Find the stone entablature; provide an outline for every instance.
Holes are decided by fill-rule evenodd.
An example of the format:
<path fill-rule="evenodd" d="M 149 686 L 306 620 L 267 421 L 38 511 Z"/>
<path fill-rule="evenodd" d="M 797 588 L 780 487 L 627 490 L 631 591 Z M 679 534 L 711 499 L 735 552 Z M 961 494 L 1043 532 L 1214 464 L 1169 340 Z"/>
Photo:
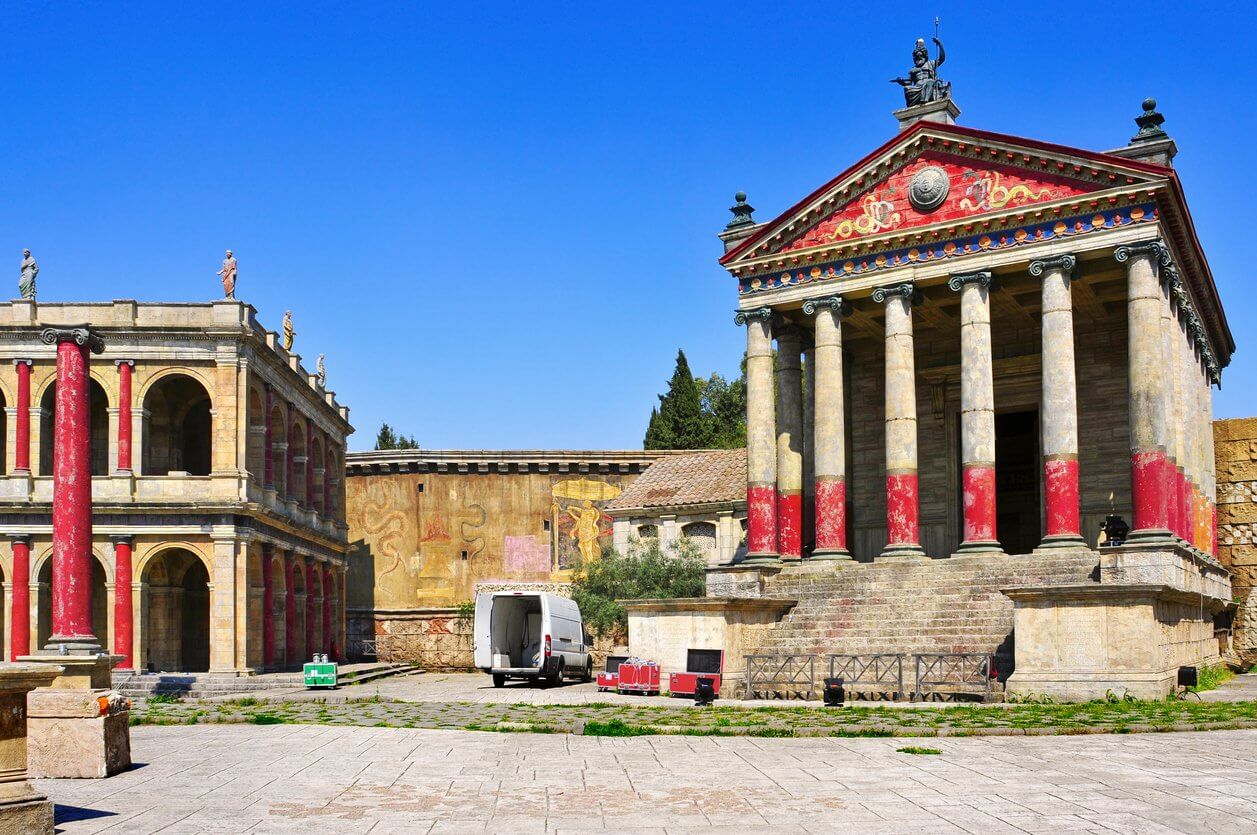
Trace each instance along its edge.
<path fill-rule="evenodd" d="M 603 473 L 638 474 L 660 457 L 691 454 L 686 451 L 604 450 L 449 450 L 420 449 L 412 450 L 375 451 L 350 453 L 346 461 L 347 473 L 350 477 L 390 473 L 566 473 L 570 474 Z"/>

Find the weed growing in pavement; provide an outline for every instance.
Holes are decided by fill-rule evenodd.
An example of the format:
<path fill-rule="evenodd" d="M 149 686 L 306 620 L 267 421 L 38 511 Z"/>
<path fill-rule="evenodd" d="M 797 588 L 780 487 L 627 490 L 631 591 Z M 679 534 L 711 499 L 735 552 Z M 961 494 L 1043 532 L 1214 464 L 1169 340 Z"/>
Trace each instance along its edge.
<path fill-rule="evenodd" d="M 147 698 L 148 704 L 177 704 L 183 701 L 182 694 L 175 692 L 167 693 L 155 693 Z"/>
<path fill-rule="evenodd" d="M 659 732 L 654 727 L 627 724 L 620 719 L 616 718 L 607 722 L 591 721 L 586 722 L 584 729 L 584 735 L 589 736 L 621 737 L 655 735 Z"/>
<path fill-rule="evenodd" d="M 940 755 L 943 753 L 940 749 L 916 746 L 907 746 L 896 749 L 898 753 L 903 753 L 915 755 Z"/>
<path fill-rule="evenodd" d="M 1204 665 L 1198 669 L 1198 682 L 1197 686 L 1190 688 L 1190 692 L 1197 693 L 1215 689 L 1221 684 L 1234 677 L 1234 673 L 1224 664 L 1217 665 Z"/>

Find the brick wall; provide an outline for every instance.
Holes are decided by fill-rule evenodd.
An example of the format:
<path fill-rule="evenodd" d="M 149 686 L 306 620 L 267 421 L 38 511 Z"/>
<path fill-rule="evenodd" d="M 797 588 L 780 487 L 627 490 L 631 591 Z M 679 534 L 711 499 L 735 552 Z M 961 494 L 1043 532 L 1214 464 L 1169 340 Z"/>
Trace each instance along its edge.
<path fill-rule="evenodd" d="M 1217 480 L 1217 493 L 1219 560 L 1233 572 L 1232 591 L 1238 606 L 1234 621 L 1235 633 L 1235 648 L 1247 663 L 1257 662 L 1257 597 L 1250 594 L 1257 579 L 1257 482 L 1257 417 L 1214 421 L 1213 429 Z"/>

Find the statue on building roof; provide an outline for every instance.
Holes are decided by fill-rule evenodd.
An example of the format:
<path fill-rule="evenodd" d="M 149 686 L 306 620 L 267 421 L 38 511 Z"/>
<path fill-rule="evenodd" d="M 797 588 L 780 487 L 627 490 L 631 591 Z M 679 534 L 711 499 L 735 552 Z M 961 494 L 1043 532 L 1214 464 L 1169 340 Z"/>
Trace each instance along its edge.
<path fill-rule="evenodd" d="M 291 351 L 293 347 L 295 336 L 295 331 L 293 326 L 291 310 L 286 310 L 282 324 L 282 345 L 286 351 Z"/>
<path fill-rule="evenodd" d="M 318 356 L 316 364 L 316 380 L 318 388 L 326 388 L 326 378 L 325 355 L 321 352 Z"/>
<path fill-rule="evenodd" d="M 34 300 L 36 296 L 36 278 L 39 272 L 38 264 L 31 254 L 30 249 L 24 249 L 20 271 L 19 290 L 22 298 L 26 300 Z"/>
<path fill-rule="evenodd" d="M 237 263 L 232 250 L 228 248 L 220 270 L 215 273 L 221 277 L 225 298 L 230 299 L 234 299 L 234 293 L 237 277 Z"/>
<path fill-rule="evenodd" d="M 913 54 L 913 67 L 906 78 L 893 78 L 890 82 L 899 84 L 904 88 L 905 100 L 908 107 L 926 104 L 950 98 L 950 82 L 941 80 L 938 76 L 938 70 L 945 60 L 945 51 L 936 33 L 932 40 L 937 48 L 937 58 L 931 61 L 924 39 L 917 39 Z"/>

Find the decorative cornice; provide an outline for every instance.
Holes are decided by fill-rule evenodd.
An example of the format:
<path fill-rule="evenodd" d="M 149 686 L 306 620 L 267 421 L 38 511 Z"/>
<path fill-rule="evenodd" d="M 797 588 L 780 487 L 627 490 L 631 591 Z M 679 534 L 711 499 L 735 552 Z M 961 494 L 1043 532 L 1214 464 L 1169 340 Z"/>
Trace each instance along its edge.
<path fill-rule="evenodd" d="M 43 343 L 51 345 L 63 342 L 72 341 L 79 345 L 88 347 L 91 352 L 98 354 L 104 352 L 105 344 L 103 338 L 99 333 L 91 329 L 90 325 L 85 324 L 80 326 L 50 327 L 45 328 L 41 331 L 40 338 Z"/>
<path fill-rule="evenodd" d="M 749 321 L 756 319 L 761 319 L 766 322 L 771 322 L 773 313 L 771 308 L 765 306 L 757 309 L 735 311 L 735 324 L 739 326 L 745 325 Z"/>
<path fill-rule="evenodd" d="M 844 301 L 841 296 L 832 296 L 823 298 L 806 300 L 803 305 L 802 310 L 805 315 L 810 316 L 815 315 L 819 309 L 825 308 L 842 315 L 847 309 Z"/>
<path fill-rule="evenodd" d="M 957 273 L 952 275 L 947 282 L 949 288 L 954 291 L 959 292 L 966 285 L 971 284 L 975 284 L 983 288 L 989 288 L 993 280 L 991 271 L 973 271 L 975 272 Z"/>
<path fill-rule="evenodd" d="M 1028 269 L 1029 274 L 1034 277 L 1041 277 L 1047 269 L 1060 268 L 1065 272 L 1072 275 L 1077 266 L 1077 257 L 1072 254 L 1063 254 L 1059 256 L 1034 260 L 1030 262 Z"/>
<path fill-rule="evenodd" d="M 1120 246 L 1115 249 L 1114 256 L 1119 263 L 1126 263 L 1132 256 L 1148 255 L 1152 257 L 1153 261 L 1162 266 L 1168 266 L 1171 262 L 1170 254 L 1168 249 L 1159 237 L 1145 242 Z"/>
<path fill-rule="evenodd" d="M 872 300 L 876 303 L 885 303 L 889 298 L 896 297 L 901 297 L 910 301 L 914 300 L 916 293 L 916 289 L 914 284 L 910 282 L 906 282 L 898 284 L 875 288 L 872 294 Z"/>

